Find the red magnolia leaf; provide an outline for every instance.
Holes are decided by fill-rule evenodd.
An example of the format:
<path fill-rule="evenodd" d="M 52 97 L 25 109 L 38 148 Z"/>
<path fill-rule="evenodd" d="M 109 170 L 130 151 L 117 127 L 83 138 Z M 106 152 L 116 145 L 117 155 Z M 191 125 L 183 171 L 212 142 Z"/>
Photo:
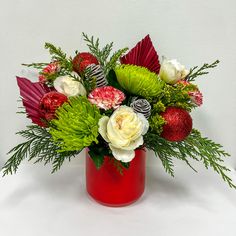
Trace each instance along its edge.
<path fill-rule="evenodd" d="M 146 67 L 149 70 L 158 74 L 160 69 L 160 65 L 157 52 L 156 51 L 153 45 L 149 35 L 146 36 L 146 37 L 136 44 L 136 46 L 127 53 L 127 54 L 120 58 L 121 63 L 124 64 L 129 64 Z"/>
<path fill-rule="evenodd" d="M 16 77 L 17 79 L 17 83 L 20 89 L 20 96 L 21 94 L 23 104 L 26 110 L 27 115 L 32 121 L 34 123 L 40 126 L 44 127 L 47 125 L 41 120 L 45 119 L 45 115 L 44 114 L 41 110 L 39 106 L 42 98 L 45 94 L 53 90 L 45 85 L 44 85 L 39 82 L 34 82 L 34 83 L 29 80 L 25 78 L 20 77 Z"/>

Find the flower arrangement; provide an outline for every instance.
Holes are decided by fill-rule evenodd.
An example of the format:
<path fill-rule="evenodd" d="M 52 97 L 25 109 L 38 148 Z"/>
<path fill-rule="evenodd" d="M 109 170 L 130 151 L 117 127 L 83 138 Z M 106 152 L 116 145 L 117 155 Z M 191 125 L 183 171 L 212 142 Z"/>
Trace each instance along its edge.
<path fill-rule="evenodd" d="M 44 44 L 49 51 L 52 60 L 48 63 L 42 63 L 22 64 L 28 67 L 36 68 L 39 72 L 37 82 L 32 82 L 26 78 L 16 77 L 24 109 L 21 113 L 25 113 L 33 124 L 28 126 L 26 130 L 17 133 L 27 140 L 16 146 L 8 153 L 12 155 L 3 167 L 3 175 L 11 174 L 17 171 L 19 165 L 26 158 L 47 164 L 52 163 L 52 172 L 58 171 L 65 160 L 69 160 L 87 147 L 91 158 L 98 169 L 103 165 L 104 156 L 109 156 L 114 162 L 121 174 L 123 169 L 129 168 L 129 164 L 135 156 L 135 150 L 144 147 L 155 152 L 160 159 L 166 171 L 174 177 L 173 162 L 173 157 L 182 160 L 194 170 L 190 162 L 191 160 L 203 162 L 206 168 L 212 167 L 231 187 L 236 188 L 231 179 L 226 173 L 230 170 L 222 164 L 223 158 L 230 155 L 222 149 L 222 146 L 201 135 L 199 131 L 193 128 L 190 112 L 201 105 L 203 101 L 203 97 L 198 87 L 194 82 L 197 77 L 208 73 L 208 69 L 214 68 L 219 64 L 218 60 L 210 64 L 205 63 L 201 68 L 196 66 L 189 70 L 176 60 L 163 59 L 161 63 L 151 40 L 148 35 L 129 51 L 125 48 L 118 50 L 111 55 L 113 42 L 100 49 L 99 39 L 82 34 L 90 52 L 76 52 L 74 57 L 68 57 L 62 50 L 49 43 Z"/>

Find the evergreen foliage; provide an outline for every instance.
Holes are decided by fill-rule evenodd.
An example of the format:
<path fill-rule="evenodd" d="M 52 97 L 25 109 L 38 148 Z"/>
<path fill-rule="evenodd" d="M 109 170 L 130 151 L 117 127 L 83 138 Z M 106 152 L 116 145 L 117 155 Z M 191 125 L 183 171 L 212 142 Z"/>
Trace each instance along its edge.
<path fill-rule="evenodd" d="M 175 87 L 167 84 L 166 83 L 163 89 L 163 93 L 158 97 L 157 103 L 161 101 L 164 106 L 167 107 L 172 106 L 182 108 L 190 112 L 192 109 L 196 107 L 196 106 L 191 100 L 189 94 L 188 96 L 188 91 L 186 91 L 182 89 L 178 86 Z M 155 100 L 154 98 L 154 100 L 153 103 Z"/>
<path fill-rule="evenodd" d="M 191 134 L 184 140 L 180 142 L 169 142 L 157 135 L 150 132 L 144 136 L 146 147 L 154 152 L 160 159 L 166 171 L 172 176 L 174 176 L 173 161 L 173 157 L 184 161 L 194 170 L 195 170 L 190 163 L 189 160 L 201 161 L 207 169 L 210 167 L 219 174 L 226 183 L 232 188 L 236 188 L 231 179 L 227 174 L 230 170 L 226 166 L 222 165 L 223 159 L 222 157 L 226 157 L 230 155 L 223 150 L 221 145 L 216 143 L 205 137 L 201 136 L 200 132 L 195 129 L 193 129 Z"/>
<path fill-rule="evenodd" d="M 47 63 L 29 63 L 31 64 L 22 63 L 24 64 L 20 64 L 27 67 L 30 67 L 41 70 L 49 64 Z"/>
<path fill-rule="evenodd" d="M 214 68 L 218 65 L 220 61 L 218 60 L 217 60 L 210 64 L 206 63 L 205 63 L 199 68 L 200 67 L 196 66 L 190 69 L 190 72 L 186 79 L 186 81 L 190 82 L 194 81 L 196 77 L 210 73 L 206 70 L 213 68 Z"/>
<path fill-rule="evenodd" d="M 46 165 L 46 164 L 51 163 L 53 167 L 52 173 L 60 169 L 60 168 L 66 159 L 70 160 L 70 158 L 74 156 L 81 151 L 65 152 L 59 152 L 59 147 L 53 142 L 50 134 L 47 129 L 41 127 L 36 125 L 32 125 L 27 127 L 27 129 L 16 133 L 26 139 L 26 141 L 20 144 L 10 150 L 8 154 L 12 156 L 8 160 L 3 167 L 3 176 L 15 173 L 23 160 L 28 158 L 29 161 L 33 159 L 35 160 L 35 163 L 42 162 Z"/>
<path fill-rule="evenodd" d="M 94 38 L 93 36 L 91 37 L 84 33 L 82 33 L 84 40 L 87 44 L 88 47 L 90 51 L 98 60 L 103 69 L 106 76 L 108 74 L 110 70 L 114 69 L 119 59 L 128 49 L 129 48 L 124 48 L 117 51 L 111 56 L 110 56 L 113 46 L 113 42 L 110 43 L 105 45 L 102 49 L 100 49 L 100 45 L 99 38 L 95 39 Z"/>
<path fill-rule="evenodd" d="M 66 52 L 65 54 L 60 47 L 57 47 L 50 43 L 45 43 L 45 48 L 48 49 L 52 59 L 52 61 L 58 61 L 62 69 L 62 73 L 64 69 L 66 71 L 68 72 L 71 72 L 73 70 L 72 59 L 73 58 L 67 58 Z"/>

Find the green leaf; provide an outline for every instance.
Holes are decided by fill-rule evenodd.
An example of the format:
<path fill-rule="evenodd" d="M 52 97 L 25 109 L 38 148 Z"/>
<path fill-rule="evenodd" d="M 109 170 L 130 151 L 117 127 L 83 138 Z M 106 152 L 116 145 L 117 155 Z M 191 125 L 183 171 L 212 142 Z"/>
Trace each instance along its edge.
<path fill-rule="evenodd" d="M 129 169 L 130 165 L 130 162 L 125 163 L 125 162 L 120 161 L 121 165 L 126 169 Z"/>
<path fill-rule="evenodd" d="M 100 169 L 104 162 L 104 155 L 93 152 L 95 151 L 90 150 L 89 153 L 89 155 L 92 159 L 97 169 Z"/>

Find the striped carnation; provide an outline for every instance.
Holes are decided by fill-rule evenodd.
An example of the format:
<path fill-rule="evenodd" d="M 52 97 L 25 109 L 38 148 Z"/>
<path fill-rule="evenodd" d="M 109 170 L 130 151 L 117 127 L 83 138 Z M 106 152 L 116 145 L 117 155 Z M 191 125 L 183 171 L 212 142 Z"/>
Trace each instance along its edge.
<path fill-rule="evenodd" d="M 57 61 L 49 63 L 46 67 L 45 66 L 39 76 L 39 81 L 40 83 L 44 83 L 47 82 L 47 76 L 50 75 L 54 74 L 60 71 L 60 64 Z"/>
<path fill-rule="evenodd" d="M 192 92 L 188 92 L 188 94 L 190 97 L 193 103 L 194 103 L 198 106 L 202 105 L 203 101 L 203 97 L 202 93 L 198 90 Z"/>
<path fill-rule="evenodd" d="M 111 86 L 105 86 L 103 87 L 97 88 L 92 91 L 88 96 L 88 100 L 93 104 L 94 104 L 99 108 L 106 110 L 113 109 L 117 109 L 125 99 L 125 96 L 123 92 Z"/>

